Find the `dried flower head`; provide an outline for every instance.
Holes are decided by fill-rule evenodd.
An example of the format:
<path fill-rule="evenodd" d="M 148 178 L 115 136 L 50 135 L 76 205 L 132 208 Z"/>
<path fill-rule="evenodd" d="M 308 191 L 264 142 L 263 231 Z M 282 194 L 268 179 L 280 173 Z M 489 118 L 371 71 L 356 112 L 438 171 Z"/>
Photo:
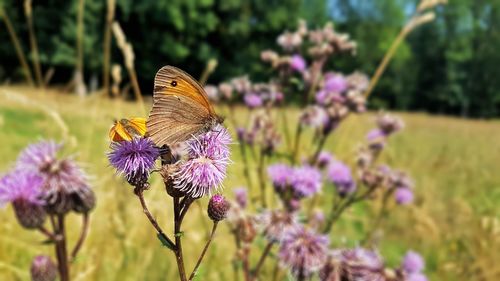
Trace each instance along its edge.
<path fill-rule="evenodd" d="M 152 141 L 146 138 L 134 138 L 132 141 L 114 142 L 111 145 L 111 151 L 108 155 L 109 162 L 115 167 L 120 174 L 123 174 L 130 184 L 136 186 L 144 184 L 147 180 L 151 171 L 154 168 L 156 159 L 160 156 L 160 152 L 154 145 Z"/>
<path fill-rule="evenodd" d="M 230 157 L 229 145 L 232 141 L 227 129 L 218 124 L 213 130 L 192 139 L 187 142 L 188 158 L 185 162 L 181 163 L 177 171 L 173 175 L 174 179 L 174 187 L 193 198 L 197 198 L 208 195 L 214 190 L 216 190 L 221 186 L 226 174 L 227 165 L 230 163 Z"/>
<path fill-rule="evenodd" d="M 329 241 L 327 237 L 322 235 L 319 235 L 303 227 L 296 228 L 298 229 L 287 232 L 281 242 L 279 253 L 279 258 L 284 265 L 290 268 L 291 272 L 297 279 L 302 280 L 306 278 L 319 269 L 325 263 L 327 258 Z"/>
<path fill-rule="evenodd" d="M 296 214 L 284 211 L 285 210 L 267 210 L 258 216 L 257 220 L 259 224 L 263 230 L 264 236 L 269 240 L 273 242 L 277 242 L 281 241 L 286 233 L 295 229 L 300 226 L 298 222 L 298 218 Z"/>

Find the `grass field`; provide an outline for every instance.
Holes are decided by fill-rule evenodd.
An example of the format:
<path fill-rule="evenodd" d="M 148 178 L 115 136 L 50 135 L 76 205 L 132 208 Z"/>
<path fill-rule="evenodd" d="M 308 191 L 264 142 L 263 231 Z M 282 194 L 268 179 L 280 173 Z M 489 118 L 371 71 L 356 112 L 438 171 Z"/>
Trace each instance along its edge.
<path fill-rule="evenodd" d="M 381 234 L 380 251 L 391 265 L 397 265 L 407 248 L 422 252 L 427 261 L 427 272 L 431 280 L 500 280 L 500 269 L 497 265 L 500 258 L 500 121 L 475 121 L 418 114 L 398 113 L 406 122 L 405 130 L 391 139 L 382 160 L 409 172 L 415 180 L 417 197 L 414 205 L 392 209 L 390 218 L 384 225 L 385 232 Z M 160 244 L 142 212 L 130 186 L 114 175 L 113 169 L 108 165 L 105 153 L 108 149 L 107 132 L 114 118 L 144 115 L 135 104 L 118 101 L 111 101 L 95 96 L 85 99 L 48 92 L 41 92 L 21 87 L 1 87 L 0 92 L 0 171 L 5 171 L 25 145 L 42 138 L 65 140 L 65 153 L 72 154 L 89 171 L 98 200 L 97 208 L 92 214 L 90 236 L 73 268 L 73 280 L 177 280 L 177 271 L 173 255 Z M 15 222 L 11 206 L 0 211 L 0 280 L 29 280 L 28 270 L 32 257 L 41 252 L 52 254 L 51 247 L 39 245 L 44 238 L 37 233 L 24 230 Z M 351 116 L 325 146 L 340 159 L 352 162 L 357 147 L 373 124 L 374 113 L 360 116 Z M 233 280 L 231 265 L 233 248 L 227 227 L 223 224 L 202 267 L 203 280 Z M 185 254 L 188 271 L 192 268 L 204 242 L 209 221 L 205 214 L 206 198 L 189 211 L 185 224 Z M 372 206 L 368 204 L 350 210 L 334 229 L 331 235 L 333 245 L 355 245 L 362 231 L 370 223 Z M 166 224 L 172 215 L 171 205 L 159 181 L 155 179 L 152 189 L 145 194 L 151 210 L 168 232 L 172 233 L 172 226 Z M 232 150 L 234 163 L 230 166 L 225 193 L 232 197 L 232 187 L 243 185 L 239 151 L 235 145 Z M 70 241 L 76 241 L 79 220 L 72 220 L 69 226 Z M 271 274 L 274 264 L 271 260 L 264 270 L 264 280 Z M 320 203 L 327 210 L 329 203 L 326 195 Z M 297 110 L 289 109 L 290 116 L 296 114 Z M 238 118 L 245 118 L 243 109 L 235 112 L 243 112 Z M 324 193 L 331 192 L 325 187 Z"/>

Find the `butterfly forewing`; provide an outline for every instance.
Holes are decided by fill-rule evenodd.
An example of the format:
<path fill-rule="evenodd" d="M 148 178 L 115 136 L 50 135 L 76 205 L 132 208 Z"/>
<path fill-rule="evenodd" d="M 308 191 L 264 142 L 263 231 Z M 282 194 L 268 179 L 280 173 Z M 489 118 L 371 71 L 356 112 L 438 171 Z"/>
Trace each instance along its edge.
<path fill-rule="evenodd" d="M 210 114 L 207 108 L 193 101 L 188 97 L 180 95 L 166 95 L 162 97 L 155 99 L 147 124 L 147 128 L 150 139 L 158 146 L 169 145 L 188 140 L 189 138 L 202 132 L 206 125 L 207 119 L 210 119 Z"/>
<path fill-rule="evenodd" d="M 210 115 L 216 115 L 202 86 L 192 77 L 187 73 L 180 69 L 172 66 L 165 66 L 160 69 L 155 76 L 154 87 L 154 101 L 167 95 L 176 95 L 188 97 L 195 102 L 208 109 Z"/>

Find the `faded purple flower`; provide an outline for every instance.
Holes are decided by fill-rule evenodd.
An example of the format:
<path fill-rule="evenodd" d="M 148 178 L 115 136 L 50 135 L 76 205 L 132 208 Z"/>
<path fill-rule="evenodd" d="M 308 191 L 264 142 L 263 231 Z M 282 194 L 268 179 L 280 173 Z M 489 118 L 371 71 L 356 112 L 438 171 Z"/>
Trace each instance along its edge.
<path fill-rule="evenodd" d="M 289 63 L 291 68 L 296 71 L 299 72 L 303 72 L 306 68 L 306 62 L 302 56 L 297 54 L 295 54 L 290 58 L 290 62 Z"/>
<path fill-rule="evenodd" d="M 285 164 L 272 164 L 274 165 L 270 165 L 267 169 L 268 174 L 272 182 L 275 189 L 279 191 L 283 191 L 289 183 L 289 180 L 293 170 L 291 167 Z"/>
<path fill-rule="evenodd" d="M 408 275 L 406 280 L 409 281 L 426 281 L 428 280 L 426 276 L 424 274 L 420 273 L 413 273 Z"/>
<path fill-rule="evenodd" d="M 263 230 L 264 236 L 269 240 L 275 242 L 280 242 L 288 231 L 294 230 L 300 227 L 297 215 L 294 213 L 287 212 L 283 210 L 267 210 L 258 216 L 257 220 L 259 224 Z"/>
<path fill-rule="evenodd" d="M 319 106 L 308 106 L 303 112 L 300 118 L 300 122 L 304 125 L 309 126 L 313 128 L 321 128 L 327 123 L 329 118 L 327 113 L 326 110 Z"/>
<path fill-rule="evenodd" d="M 205 84 L 204 89 L 207 95 L 210 100 L 215 102 L 219 101 L 220 97 L 219 96 L 218 89 L 216 86 L 212 85 L 206 85 Z"/>
<path fill-rule="evenodd" d="M 131 141 L 115 142 L 111 143 L 111 151 L 108 155 L 109 162 L 115 167 L 120 174 L 124 174 L 127 180 L 133 185 L 137 185 L 144 184 L 149 177 L 149 175 L 155 165 L 155 161 L 160 155 L 159 150 L 154 145 L 152 141 L 146 138 L 135 138 Z"/>
<path fill-rule="evenodd" d="M 323 87 L 326 91 L 331 92 L 341 93 L 348 89 L 348 85 L 347 81 L 343 75 L 339 74 L 331 73 L 327 73 L 325 76 L 324 85 Z"/>
<path fill-rule="evenodd" d="M 309 197 L 316 193 L 320 191 L 322 184 L 322 180 L 320 171 L 316 168 L 309 166 L 305 165 L 303 166 L 294 168 L 292 173 L 290 177 L 290 184 L 293 189 L 296 196 L 303 197 Z"/>
<path fill-rule="evenodd" d="M 258 95 L 254 93 L 247 93 L 246 95 L 245 93 L 244 100 L 245 104 L 250 108 L 255 108 L 259 107 L 263 105 L 263 101 L 261 97 Z"/>
<path fill-rule="evenodd" d="M 327 106 L 335 102 L 336 103 L 344 103 L 345 101 L 345 97 L 343 97 L 340 93 L 336 92 L 328 91 L 323 89 L 323 90 L 318 91 L 315 96 L 315 100 L 317 104 L 324 106 Z"/>
<path fill-rule="evenodd" d="M 410 273 L 417 273 L 422 272 L 425 266 L 425 264 L 424 260 L 420 254 L 416 252 L 412 251 L 408 251 L 405 256 L 402 262 L 402 267 L 405 272 Z"/>
<path fill-rule="evenodd" d="M 39 171 L 46 170 L 48 166 L 52 165 L 57 159 L 57 153 L 62 149 L 62 144 L 57 143 L 51 140 L 41 141 L 40 142 L 28 145 L 19 155 L 17 161 L 16 166 L 25 169 L 30 169 L 35 171 Z"/>
<path fill-rule="evenodd" d="M 221 186 L 226 174 L 227 165 L 230 163 L 229 155 L 230 157 L 229 145 L 231 142 L 231 138 L 226 128 L 218 124 L 213 130 L 192 139 L 188 141 L 188 159 L 180 165 L 178 169 L 174 174 L 174 187 L 179 190 L 192 197 L 197 198 L 208 195 L 214 190 L 216 190 Z"/>
<path fill-rule="evenodd" d="M 378 129 L 373 129 L 368 132 L 366 136 L 366 139 L 370 142 L 376 141 L 378 140 L 386 137 L 385 133 L 381 130 L 377 128 Z"/>
<path fill-rule="evenodd" d="M 239 187 L 241 188 L 236 188 L 233 190 L 235 195 L 235 199 L 239 206 L 244 209 L 245 208 L 246 208 L 248 201 L 248 192 L 247 188 L 243 187 Z"/>
<path fill-rule="evenodd" d="M 335 160 L 331 162 L 328 168 L 327 175 L 330 181 L 335 184 L 338 193 L 342 196 L 353 193 L 356 189 L 356 186 L 351 174 L 351 171 L 349 167 L 340 161 Z"/>
<path fill-rule="evenodd" d="M 399 131 L 400 130 L 404 127 L 404 122 L 398 117 L 388 114 L 383 114 L 378 117 L 376 122 L 377 122 L 378 127 L 387 135 L 389 135 Z"/>
<path fill-rule="evenodd" d="M 302 280 L 321 268 L 321 266 L 325 263 L 327 258 L 329 241 L 327 236 L 319 235 L 303 227 L 300 227 L 295 230 L 287 232 L 281 242 L 279 253 L 279 259 L 284 265 L 290 268 L 291 272 L 297 279 Z"/>
<path fill-rule="evenodd" d="M 412 190 L 408 188 L 397 188 L 394 194 L 396 202 L 401 205 L 407 205 L 413 202 L 414 198 L 414 195 Z"/>

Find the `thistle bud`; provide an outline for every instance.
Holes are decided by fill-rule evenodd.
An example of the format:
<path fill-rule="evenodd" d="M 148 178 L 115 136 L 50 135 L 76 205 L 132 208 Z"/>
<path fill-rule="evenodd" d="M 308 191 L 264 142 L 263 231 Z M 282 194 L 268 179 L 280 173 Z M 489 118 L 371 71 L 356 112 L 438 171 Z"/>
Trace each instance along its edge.
<path fill-rule="evenodd" d="M 71 196 L 73 202 L 72 206 L 74 211 L 78 213 L 86 213 L 93 209 L 95 207 L 96 201 L 95 193 L 90 188 L 86 188 L 84 189 L 83 189 L 79 192 L 73 193 Z"/>
<path fill-rule="evenodd" d="M 57 276 L 57 271 L 56 266 L 50 257 L 42 255 L 37 256 L 33 259 L 30 271 L 31 271 L 31 281 L 52 281 L 56 280 Z"/>
<path fill-rule="evenodd" d="M 230 206 L 229 202 L 221 195 L 217 194 L 213 196 L 210 199 L 207 212 L 209 217 L 215 222 L 222 221 L 220 220 L 226 219 L 225 218 L 230 207 Z"/>
<path fill-rule="evenodd" d="M 13 201 L 13 208 L 17 219 L 20 224 L 24 227 L 28 229 L 34 229 L 42 226 L 44 222 L 46 217 L 46 213 L 42 205 L 32 203 L 26 200 L 20 199 Z"/>

